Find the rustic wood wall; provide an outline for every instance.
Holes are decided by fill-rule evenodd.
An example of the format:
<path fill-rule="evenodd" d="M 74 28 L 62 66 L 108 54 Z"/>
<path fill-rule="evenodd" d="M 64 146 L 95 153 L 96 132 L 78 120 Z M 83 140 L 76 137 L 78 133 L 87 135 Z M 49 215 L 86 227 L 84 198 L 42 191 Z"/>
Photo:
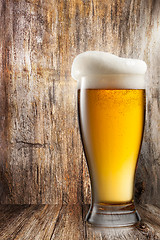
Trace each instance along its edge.
<path fill-rule="evenodd" d="M 136 201 L 152 203 L 160 207 L 160 114 L 160 53 L 160 4 L 159 0 L 73 0 L 0 0 L 0 136 L 0 203 L 7 203 L 75 203 L 79 202 L 86 203 L 90 201 L 90 187 L 88 174 L 80 140 L 77 120 L 76 99 L 76 84 L 70 75 L 71 64 L 76 55 L 87 50 L 96 50 L 107 51 L 125 57 L 144 59 L 148 65 L 148 71 L 146 76 L 147 84 L 147 106 L 146 125 L 142 150 L 138 168 L 136 184 Z"/>

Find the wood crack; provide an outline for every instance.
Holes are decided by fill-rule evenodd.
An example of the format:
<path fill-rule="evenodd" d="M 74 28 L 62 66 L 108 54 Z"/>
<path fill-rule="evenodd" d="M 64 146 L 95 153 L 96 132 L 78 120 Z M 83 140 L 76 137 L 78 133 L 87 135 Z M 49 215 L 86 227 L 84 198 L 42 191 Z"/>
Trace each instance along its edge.
<path fill-rule="evenodd" d="M 16 140 L 16 143 L 20 145 L 20 148 L 29 147 L 42 148 L 46 148 L 44 147 L 49 146 L 49 144 L 45 143 L 44 144 L 38 143 L 34 143 L 22 141 Z"/>
<path fill-rule="evenodd" d="M 55 230 L 57 226 L 60 221 L 60 218 L 63 207 L 63 205 L 62 205 L 59 211 L 59 213 L 56 220 L 53 230 L 51 235 L 50 240 L 52 240 L 52 238 L 54 234 Z"/>

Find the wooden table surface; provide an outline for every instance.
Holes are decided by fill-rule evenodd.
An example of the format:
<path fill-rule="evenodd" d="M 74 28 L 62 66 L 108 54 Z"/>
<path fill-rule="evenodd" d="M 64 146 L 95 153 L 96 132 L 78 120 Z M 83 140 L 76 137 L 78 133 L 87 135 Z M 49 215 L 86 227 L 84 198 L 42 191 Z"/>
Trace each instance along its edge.
<path fill-rule="evenodd" d="M 146 205 L 143 207 L 138 207 L 138 210 L 143 220 L 141 224 L 137 227 L 131 227 L 112 229 L 104 228 L 98 229 L 93 229 L 88 227 L 84 220 L 89 207 L 89 205 L 81 205 L 76 204 L 72 205 L 4 205 L 0 205 L 0 240 L 11 240 L 15 239 L 26 240 L 54 240 L 52 239 L 61 240 L 72 240 L 95 239 L 100 240 L 109 239 L 113 240 L 114 239 L 136 240 L 151 239 L 160 239 L 160 210 L 152 205 Z"/>

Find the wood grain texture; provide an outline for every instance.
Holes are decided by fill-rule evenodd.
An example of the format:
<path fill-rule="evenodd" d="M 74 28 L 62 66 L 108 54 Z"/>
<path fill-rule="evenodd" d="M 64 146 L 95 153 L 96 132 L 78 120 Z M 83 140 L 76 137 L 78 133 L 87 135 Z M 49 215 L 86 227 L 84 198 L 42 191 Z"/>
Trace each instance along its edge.
<path fill-rule="evenodd" d="M 91 228 L 85 223 L 84 218 L 88 210 L 88 205 L 83 205 L 75 204 L 73 205 L 63 205 L 62 207 L 59 205 L 3 205 L 0 206 L 0 239 L 11 240 L 22 240 L 20 239 L 29 240 L 74 240 L 124 240 L 128 239 L 135 240 L 144 240 L 148 239 L 152 240 L 156 240 L 160 239 L 160 210 L 152 205 L 143 206 L 143 208 L 139 207 L 139 211 L 144 221 L 137 227 L 115 228 Z"/>
<path fill-rule="evenodd" d="M 70 69 L 74 57 L 81 52 L 88 50 L 95 50 L 108 51 L 123 57 L 131 57 L 143 59 L 148 63 L 148 71 L 146 76 L 147 84 L 147 104 L 146 125 L 143 144 L 138 168 L 136 184 L 136 201 L 143 203 L 151 203 L 160 207 L 159 199 L 160 195 L 160 156 L 160 107 L 159 103 L 160 97 L 160 70 L 159 66 L 160 58 L 159 52 L 160 32 L 160 2 L 156 0 L 101 1 L 93 0 L 82 1 L 78 0 L 67 1 L 63 0 L 0 0 L 0 18 L 1 22 L 0 29 L 0 203 L 30 204 L 43 203 L 90 203 L 90 189 L 89 178 L 80 140 L 77 120 L 76 101 L 76 84 L 70 76 Z"/>
<path fill-rule="evenodd" d="M 7 240 L 16 239 L 33 240 L 33 239 L 37 240 L 42 239 L 50 239 L 56 222 L 58 217 L 61 206 L 59 205 L 53 205 L 55 206 L 49 205 L 14 205 L 2 205 L 0 208 L 1 212 L 0 219 L 0 238 L 3 239 Z"/>
<path fill-rule="evenodd" d="M 59 240 L 64 239 L 74 239 L 79 240 L 84 239 L 84 223 L 82 213 L 82 206 L 78 205 L 68 205 L 66 206 L 64 205 L 59 215 L 58 221 L 56 223 L 54 231 L 52 235 L 51 240 L 55 239 Z"/>

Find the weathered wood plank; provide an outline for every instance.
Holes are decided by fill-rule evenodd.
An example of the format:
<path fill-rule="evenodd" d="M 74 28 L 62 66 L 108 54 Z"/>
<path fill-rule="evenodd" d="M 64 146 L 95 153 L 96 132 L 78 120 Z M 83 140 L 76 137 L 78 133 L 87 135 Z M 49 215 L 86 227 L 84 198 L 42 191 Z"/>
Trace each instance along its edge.
<path fill-rule="evenodd" d="M 138 227 L 114 228 L 92 228 L 87 225 L 84 221 L 89 205 L 84 205 L 75 204 L 73 205 L 65 205 L 62 207 L 59 205 L 0 205 L 0 239 L 11 240 L 22 240 L 20 239 L 29 240 L 33 239 L 38 240 L 51 240 L 55 239 L 56 240 L 60 239 L 69 240 L 67 239 L 74 240 L 82 239 L 91 240 L 124 240 L 129 239 L 138 240 L 143 240 L 147 239 L 156 240 L 160 239 L 160 210 L 156 208 L 151 205 L 143 206 L 138 209 L 143 221 Z"/>
<path fill-rule="evenodd" d="M 152 236 L 147 234 L 145 236 L 143 232 L 141 232 L 135 228 L 133 227 L 115 228 L 117 229 L 111 228 L 113 229 L 101 228 L 92 228 L 88 226 L 87 228 L 86 226 L 86 239 L 107 240 L 125 240 L 129 239 L 138 240 L 144 240 L 148 239 L 148 235 L 152 240 L 155 239 L 153 235 Z M 143 227 L 146 228 L 146 227 L 147 226 Z M 143 230 L 144 232 L 144 229 Z M 151 234 L 151 231 L 150 232 Z"/>
<path fill-rule="evenodd" d="M 84 238 L 84 230 L 83 221 L 82 210 L 82 206 L 78 205 L 69 205 L 65 206 L 65 204 L 60 212 L 59 217 L 56 223 L 55 227 L 51 240 L 56 239 L 54 240 L 69 239 L 83 240 Z"/>
<path fill-rule="evenodd" d="M 90 202 L 90 189 L 89 178 L 80 140 L 78 128 L 76 106 L 76 84 L 70 76 L 70 69 L 74 57 L 81 52 L 88 50 L 97 50 L 108 51 L 124 57 L 134 57 L 143 59 L 148 63 L 147 84 L 147 105 L 146 126 L 142 150 L 137 174 L 136 195 L 136 201 L 151 203 L 160 207 L 159 199 L 160 193 L 160 133 L 160 107 L 159 103 L 160 97 L 160 70 L 159 66 L 160 58 L 159 54 L 160 28 L 160 4 L 158 0 L 100 1 L 92 0 L 86 1 L 76 0 L 70 1 L 44 0 L 0 0 L 0 117 L 0 203 L 7 203 L 74 203 L 81 202 L 86 203 Z"/>
<path fill-rule="evenodd" d="M 70 83 L 67 78 L 60 74 L 58 44 L 58 38 L 56 34 L 57 25 L 56 20 L 59 13 L 56 8 L 51 10 L 37 6 L 24 1 L 8 1 L 7 5 L 4 0 L 2 12 L 4 17 L 5 37 L 4 47 L 7 51 L 8 60 L 6 74 L 4 78 L 4 84 L 7 85 L 7 95 L 1 96 L 8 101 L 7 109 L 2 108 L 6 119 L 7 129 L 3 128 L 2 135 L 5 130 L 8 135 L 4 137 L 2 148 L 6 150 L 4 144 L 8 144 L 8 153 L 5 152 L 6 163 L 6 168 L 2 169 L 1 181 L 3 185 L 2 195 L 0 199 L 1 203 L 52 203 L 69 202 L 76 203 L 81 200 L 82 165 L 78 158 L 80 152 L 79 147 L 80 143 L 78 129 L 77 117 L 75 113 L 76 83 L 72 80 Z M 70 179 L 74 179 L 71 186 Z M 3 181 L 6 179 L 6 187 Z M 4 62 L 4 71 L 6 67 Z M 9 187 L 9 193 L 6 192 Z M 9 16 L 6 19 L 5 15 Z M 1 155 L 3 160 L 4 156 Z"/>
<path fill-rule="evenodd" d="M 152 234 L 156 237 L 154 238 L 160 239 L 160 209 L 152 205 L 143 205 L 145 206 L 140 206 L 138 207 L 140 214 L 141 212 L 142 219 L 145 219 L 145 223 L 149 226 L 150 229 L 152 229 Z"/>
<path fill-rule="evenodd" d="M 32 206 L 26 205 L 11 205 L 7 206 L 3 205 L 0 208 L 1 212 L 0 213 L 0 237 L 1 239 L 10 240 L 20 239 L 29 240 L 39 240 L 41 239 L 50 240 L 59 212 L 62 206 L 58 205 L 30 205 Z"/>

